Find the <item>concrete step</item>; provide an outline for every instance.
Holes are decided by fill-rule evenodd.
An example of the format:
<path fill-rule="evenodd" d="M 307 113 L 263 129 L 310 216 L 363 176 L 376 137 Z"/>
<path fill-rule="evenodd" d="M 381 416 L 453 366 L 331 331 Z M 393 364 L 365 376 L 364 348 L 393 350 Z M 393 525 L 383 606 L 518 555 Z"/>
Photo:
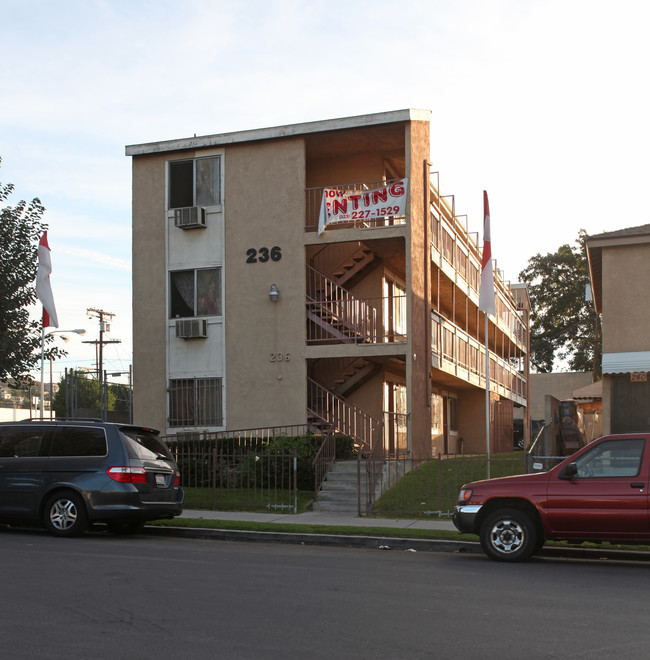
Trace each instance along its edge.
<path fill-rule="evenodd" d="M 313 511 L 324 512 L 333 512 L 348 513 L 356 515 L 358 514 L 358 502 L 348 502 L 344 503 L 340 502 L 319 502 L 321 501 L 313 503 Z"/>
<path fill-rule="evenodd" d="M 365 465 L 361 464 L 361 484 L 358 475 L 359 466 L 357 460 L 337 461 L 332 467 L 318 497 L 318 502 L 314 503 L 313 510 L 318 511 L 326 511 L 357 514 L 359 505 L 359 490 L 361 494 L 362 510 L 365 506 L 366 493 Z"/>

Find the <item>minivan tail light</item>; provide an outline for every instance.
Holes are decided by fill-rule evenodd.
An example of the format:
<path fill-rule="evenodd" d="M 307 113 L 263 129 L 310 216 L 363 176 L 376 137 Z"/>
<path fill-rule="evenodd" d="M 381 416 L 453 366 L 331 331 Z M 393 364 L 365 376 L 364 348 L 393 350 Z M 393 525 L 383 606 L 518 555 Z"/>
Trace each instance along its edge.
<path fill-rule="evenodd" d="M 174 481 L 174 486 L 179 486 L 180 484 L 180 472 L 177 470 L 176 469 Z"/>
<path fill-rule="evenodd" d="M 110 478 L 121 483 L 146 483 L 147 481 L 145 468 L 139 467 L 129 467 L 115 466 L 107 469 L 107 473 Z"/>

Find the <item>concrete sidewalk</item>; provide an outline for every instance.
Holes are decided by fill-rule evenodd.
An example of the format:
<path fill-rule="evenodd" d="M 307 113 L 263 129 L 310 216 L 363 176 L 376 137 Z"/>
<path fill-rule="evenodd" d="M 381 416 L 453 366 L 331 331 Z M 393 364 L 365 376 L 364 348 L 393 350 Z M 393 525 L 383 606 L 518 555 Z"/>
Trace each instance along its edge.
<path fill-rule="evenodd" d="M 334 526 L 341 527 L 377 527 L 428 530 L 442 530 L 457 531 L 451 521 L 438 519 L 432 520 L 395 519 L 359 517 L 348 513 L 320 512 L 309 512 L 298 514 L 230 512 L 223 511 L 186 510 L 180 517 L 210 520 L 239 521 L 273 523 Z"/>
<path fill-rule="evenodd" d="M 427 530 L 456 530 L 452 522 L 440 520 L 430 521 L 422 520 L 371 518 L 358 517 L 351 514 L 311 512 L 300 514 L 229 512 L 221 511 L 185 510 L 179 518 L 204 520 L 258 522 L 281 524 L 297 524 L 331 526 L 350 529 L 343 533 L 311 533 L 284 531 L 259 531 L 193 528 L 177 526 L 145 526 L 145 532 L 152 535 L 211 540 L 243 541 L 263 543 L 284 543 L 306 545 L 332 546 L 367 549 L 414 551 L 458 552 L 481 553 L 479 543 L 430 539 L 405 539 L 393 537 L 389 534 L 368 536 L 360 531 L 365 527 L 373 527 Z"/>

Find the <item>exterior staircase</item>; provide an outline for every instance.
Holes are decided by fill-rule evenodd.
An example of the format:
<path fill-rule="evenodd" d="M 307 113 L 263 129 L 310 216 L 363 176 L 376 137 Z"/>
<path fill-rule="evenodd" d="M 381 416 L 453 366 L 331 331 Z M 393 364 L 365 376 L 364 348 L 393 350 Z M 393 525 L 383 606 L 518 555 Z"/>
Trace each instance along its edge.
<path fill-rule="evenodd" d="M 342 287 L 312 267 L 307 264 L 307 318 L 314 327 L 320 328 L 320 334 L 315 333 L 315 337 L 308 331 L 308 344 L 312 341 L 331 341 L 345 343 L 360 343 L 376 341 L 377 333 L 377 312 L 368 302 L 354 297 L 351 292 Z"/>
<path fill-rule="evenodd" d="M 340 286 L 342 286 L 352 280 L 368 266 L 373 263 L 376 257 L 373 251 L 361 244 L 359 249 L 355 252 L 347 257 L 345 261 L 334 268 L 328 276 Z"/>
<path fill-rule="evenodd" d="M 314 502 L 313 510 L 323 512 L 341 512 L 357 514 L 359 507 L 358 484 L 358 460 L 336 461 L 330 470 L 318 496 L 318 501 Z M 367 499 L 365 489 L 366 480 L 365 475 L 365 466 L 361 465 L 361 508 L 364 513 Z"/>
<path fill-rule="evenodd" d="M 378 497 L 383 493 L 388 467 L 386 463 L 377 460 L 370 462 L 363 460 L 336 461 L 330 469 L 313 506 L 313 511 L 355 513 L 367 514 Z M 370 464 L 376 473 L 374 479 L 369 479 L 369 468 Z M 368 498 L 368 490 L 369 480 L 374 483 L 373 491 Z"/>

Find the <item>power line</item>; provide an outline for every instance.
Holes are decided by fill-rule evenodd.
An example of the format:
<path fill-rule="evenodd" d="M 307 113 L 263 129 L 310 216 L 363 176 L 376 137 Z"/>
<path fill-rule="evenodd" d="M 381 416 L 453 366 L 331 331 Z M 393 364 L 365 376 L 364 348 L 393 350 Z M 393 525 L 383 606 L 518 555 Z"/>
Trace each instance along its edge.
<path fill-rule="evenodd" d="M 87 316 L 94 318 L 98 318 L 99 322 L 99 340 L 84 341 L 84 343 L 94 344 L 96 349 L 96 375 L 99 382 L 103 382 L 103 347 L 107 344 L 121 343 L 121 340 L 104 340 L 104 332 L 110 332 L 110 324 L 105 319 L 111 320 L 116 314 L 110 313 L 103 310 L 92 308 L 87 309 L 87 310 Z"/>

